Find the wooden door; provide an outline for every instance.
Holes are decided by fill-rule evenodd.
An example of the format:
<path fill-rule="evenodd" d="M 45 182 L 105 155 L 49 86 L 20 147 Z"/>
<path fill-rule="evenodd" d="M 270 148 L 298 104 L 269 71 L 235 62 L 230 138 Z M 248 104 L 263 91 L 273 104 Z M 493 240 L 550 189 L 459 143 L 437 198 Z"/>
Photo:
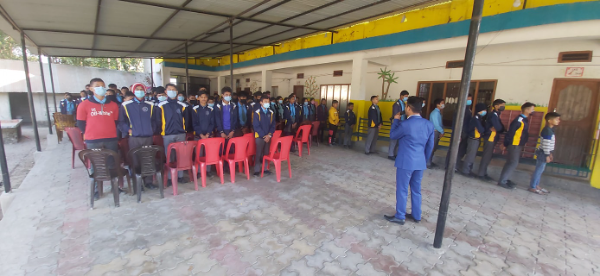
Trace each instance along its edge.
<path fill-rule="evenodd" d="M 597 116 L 599 95 L 600 91 L 600 80 L 555 79 L 548 112 L 553 111 L 558 112 L 561 116 L 561 123 L 555 130 L 556 146 L 555 144 L 554 162 L 564 164 L 584 167 L 587 163 L 586 158 L 590 152 L 593 138 L 596 128 L 594 124 Z"/>
<path fill-rule="evenodd" d="M 293 88 L 293 93 L 296 95 L 297 101 L 301 101 L 304 97 L 304 85 L 294 85 Z"/>

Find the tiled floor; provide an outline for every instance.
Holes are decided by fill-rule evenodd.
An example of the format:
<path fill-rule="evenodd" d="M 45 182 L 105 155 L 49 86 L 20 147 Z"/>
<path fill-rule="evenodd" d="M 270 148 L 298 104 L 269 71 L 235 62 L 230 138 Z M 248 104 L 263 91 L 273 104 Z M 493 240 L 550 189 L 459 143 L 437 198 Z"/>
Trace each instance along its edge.
<path fill-rule="evenodd" d="M 173 196 L 170 188 L 165 191 L 166 198 L 160 199 L 156 190 L 144 193 L 140 204 L 131 196 L 121 194 L 121 207 L 115 208 L 109 190 L 91 211 L 88 205 L 89 181 L 81 164 L 72 171 L 70 167 L 70 145 L 68 141 L 42 155 L 15 195 L 15 200 L 0 224 L 0 275 L 278 275 L 555 275 L 585 275 L 600 274 L 600 203 L 587 198 L 559 191 L 543 197 L 527 192 L 524 186 L 512 191 L 500 188 L 493 184 L 455 176 L 443 249 L 433 249 L 432 245 L 443 177 L 442 170 L 426 170 L 423 182 L 423 221 L 419 224 L 408 222 L 403 226 L 387 223 L 382 214 L 393 214 L 395 201 L 395 170 L 391 161 L 377 156 L 366 156 L 360 152 L 322 146 L 312 150 L 312 156 L 292 157 L 293 179 L 283 173 L 281 183 L 277 183 L 274 176 L 247 179 L 238 172 L 235 184 L 230 183 L 228 174 L 224 186 L 211 177 L 206 187 L 194 192 L 192 183 L 180 185 L 178 196 Z"/>

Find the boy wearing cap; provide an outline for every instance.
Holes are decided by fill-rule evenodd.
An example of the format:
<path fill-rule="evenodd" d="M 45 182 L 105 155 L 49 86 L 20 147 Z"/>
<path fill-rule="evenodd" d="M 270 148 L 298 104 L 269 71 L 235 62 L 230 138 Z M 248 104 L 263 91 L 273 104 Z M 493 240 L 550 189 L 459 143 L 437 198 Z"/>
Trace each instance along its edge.
<path fill-rule="evenodd" d="M 462 168 L 460 172 L 466 176 L 470 176 L 472 167 L 480 144 L 480 139 L 485 130 L 482 123 L 483 117 L 487 114 L 486 105 L 483 103 L 478 103 L 475 108 L 476 114 L 471 119 L 467 128 L 467 133 L 468 137 L 467 144 L 467 152 L 464 160 L 462 164 Z"/>

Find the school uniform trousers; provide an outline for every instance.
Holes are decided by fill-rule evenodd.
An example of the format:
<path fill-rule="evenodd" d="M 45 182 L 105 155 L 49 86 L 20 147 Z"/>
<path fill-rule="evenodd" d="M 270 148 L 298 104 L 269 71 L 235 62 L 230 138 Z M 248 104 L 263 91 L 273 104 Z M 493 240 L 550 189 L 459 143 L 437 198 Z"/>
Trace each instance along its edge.
<path fill-rule="evenodd" d="M 486 140 L 484 142 L 482 156 L 480 163 L 480 165 L 478 171 L 478 176 L 483 177 L 487 175 L 487 169 L 491 161 L 493 154 L 494 149 L 496 144 L 495 141 L 491 142 Z"/>
<path fill-rule="evenodd" d="M 498 184 L 506 184 L 509 178 L 518 166 L 522 149 L 522 146 L 514 145 L 509 145 L 507 148 L 506 162 L 502 170 L 499 180 Z"/>
<path fill-rule="evenodd" d="M 144 146 L 148 146 L 153 144 L 153 138 L 151 137 L 132 137 L 131 135 L 128 139 L 129 149 L 135 149 Z M 153 176 L 148 176 L 143 178 L 144 182 L 144 184 L 152 184 L 153 180 Z"/>
<path fill-rule="evenodd" d="M 382 123 L 382 119 L 381 114 L 378 110 L 378 106 L 373 105 L 369 108 L 368 115 L 368 125 L 369 127 L 367 133 L 367 137 L 365 145 L 365 153 L 367 154 L 372 153 L 376 151 L 376 145 L 378 137 L 379 127 Z M 392 140 L 398 140 L 396 139 L 389 139 Z"/>
<path fill-rule="evenodd" d="M 165 159 L 168 154 L 168 148 L 171 143 L 180 142 L 182 142 L 186 140 L 186 134 L 184 133 L 180 133 L 182 134 L 177 134 L 163 135 L 163 144 L 165 151 Z M 176 162 L 176 154 L 174 150 L 171 155 L 171 159 L 166 161 L 171 162 Z M 178 171 L 178 178 L 182 178 L 183 176 L 183 171 Z M 167 174 L 169 179 L 171 178 L 170 173 Z"/>
<path fill-rule="evenodd" d="M 343 145 L 348 146 L 350 146 L 352 138 L 352 130 L 353 130 L 351 125 L 347 124 L 345 124 L 344 129 L 344 140 Z"/>
<path fill-rule="evenodd" d="M 463 174 L 470 174 L 473 166 L 474 161 L 476 157 L 480 144 L 480 139 L 470 138 L 469 138 L 467 142 L 467 149 L 465 158 L 462 165 L 462 170 L 461 170 Z"/>

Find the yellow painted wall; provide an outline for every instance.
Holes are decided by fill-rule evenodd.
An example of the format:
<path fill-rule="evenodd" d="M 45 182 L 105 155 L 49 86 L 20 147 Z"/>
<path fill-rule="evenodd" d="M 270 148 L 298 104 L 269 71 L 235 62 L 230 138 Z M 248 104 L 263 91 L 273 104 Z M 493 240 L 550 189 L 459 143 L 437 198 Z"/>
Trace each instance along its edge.
<path fill-rule="evenodd" d="M 337 29 L 338 33 L 333 34 L 333 43 L 338 43 L 395 33 L 470 19 L 474 0 L 450 0 L 427 7 L 404 12 L 374 20 L 360 23 L 345 28 Z M 285 41 L 278 46 L 266 46 L 246 51 L 238 56 L 234 54 L 234 63 L 251 60 L 277 54 L 303 49 L 322 46 L 331 44 L 331 33 L 322 33 L 301 38 Z M 505 13 L 522 9 L 525 1 L 521 0 L 521 6 L 513 7 L 514 0 L 486 0 L 482 16 L 490 16 Z M 596 1 L 598 0 L 527 0 L 527 8 L 534 8 L 551 5 L 580 2 Z M 229 64 L 229 56 L 224 56 L 219 58 L 205 59 L 196 63 L 214 67 Z M 165 61 L 172 62 L 185 63 L 184 59 L 165 59 Z"/>

